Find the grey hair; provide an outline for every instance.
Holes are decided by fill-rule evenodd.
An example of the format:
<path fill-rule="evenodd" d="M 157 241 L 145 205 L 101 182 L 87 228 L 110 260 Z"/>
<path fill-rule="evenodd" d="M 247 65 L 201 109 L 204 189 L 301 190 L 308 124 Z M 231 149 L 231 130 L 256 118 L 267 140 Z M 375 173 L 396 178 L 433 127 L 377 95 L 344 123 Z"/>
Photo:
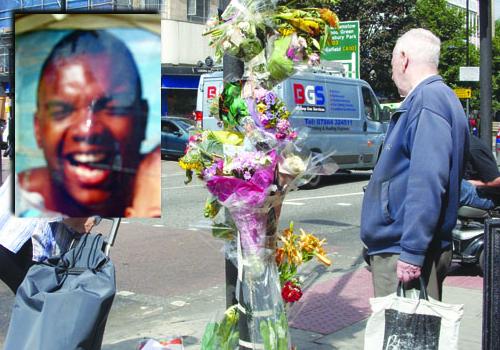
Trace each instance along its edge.
<path fill-rule="evenodd" d="M 439 64 L 440 50 L 441 43 L 440 39 L 427 29 L 419 28 L 409 30 L 398 39 L 393 52 L 401 52 L 403 51 L 416 62 L 431 65 L 437 69 Z"/>

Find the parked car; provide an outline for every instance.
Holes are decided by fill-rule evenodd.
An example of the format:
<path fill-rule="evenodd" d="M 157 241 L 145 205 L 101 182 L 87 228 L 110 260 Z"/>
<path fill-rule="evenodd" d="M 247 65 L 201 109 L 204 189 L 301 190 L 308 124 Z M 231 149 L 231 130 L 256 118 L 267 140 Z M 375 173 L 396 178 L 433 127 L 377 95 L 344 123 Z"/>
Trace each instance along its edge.
<path fill-rule="evenodd" d="M 162 157 L 168 157 L 177 158 L 184 155 L 185 149 L 188 142 L 190 130 L 194 128 L 194 122 L 189 119 L 177 117 L 162 117 L 161 122 L 161 151 Z"/>

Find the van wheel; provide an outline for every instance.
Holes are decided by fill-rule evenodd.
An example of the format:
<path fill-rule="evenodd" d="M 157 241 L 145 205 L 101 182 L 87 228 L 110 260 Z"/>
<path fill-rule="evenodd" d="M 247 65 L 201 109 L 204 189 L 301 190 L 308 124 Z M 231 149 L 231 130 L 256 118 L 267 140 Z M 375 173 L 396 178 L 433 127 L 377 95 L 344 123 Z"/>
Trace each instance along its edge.
<path fill-rule="evenodd" d="M 313 189 L 318 187 L 322 180 L 322 176 L 320 175 L 316 175 L 318 176 L 315 176 L 306 184 L 302 186 L 301 187 L 305 189 Z"/>
<path fill-rule="evenodd" d="M 479 272 L 480 276 L 484 276 L 484 249 L 483 249 L 480 254 L 479 257 L 479 266 L 480 270 Z"/>

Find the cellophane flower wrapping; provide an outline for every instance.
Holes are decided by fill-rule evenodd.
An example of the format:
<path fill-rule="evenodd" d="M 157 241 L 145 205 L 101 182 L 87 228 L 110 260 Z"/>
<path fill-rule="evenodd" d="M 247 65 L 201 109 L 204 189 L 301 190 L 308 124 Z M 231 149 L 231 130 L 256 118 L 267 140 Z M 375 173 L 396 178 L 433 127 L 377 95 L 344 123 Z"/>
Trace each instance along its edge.
<path fill-rule="evenodd" d="M 275 261 L 276 235 L 278 221 L 284 194 L 280 192 L 276 192 L 267 196 L 266 200 L 258 206 L 249 207 L 240 203 L 225 203 L 229 210 L 238 230 L 238 243 L 237 247 L 239 278 L 239 288 L 237 296 L 240 307 L 240 317 L 247 321 L 241 324 L 240 333 L 240 340 L 247 344 L 247 348 L 254 348 L 259 345 L 265 349 L 289 349 L 290 339 L 284 303 L 281 294 L 278 269 Z"/>
<path fill-rule="evenodd" d="M 232 0 L 221 15 L 210 19 L 207 23 L 207 27 L 203 35 L 210 37 L 209 45 L 215 48 L 215 57 L 217 61 L 221 60 L 224 54 L 230 55 L 242 60 L 244 62 L 248 62 L 265 49 L 266 26 L 266 17 L 262 14 L 269 13 L 275 7 L 272 2 L 259 0 Z"/>

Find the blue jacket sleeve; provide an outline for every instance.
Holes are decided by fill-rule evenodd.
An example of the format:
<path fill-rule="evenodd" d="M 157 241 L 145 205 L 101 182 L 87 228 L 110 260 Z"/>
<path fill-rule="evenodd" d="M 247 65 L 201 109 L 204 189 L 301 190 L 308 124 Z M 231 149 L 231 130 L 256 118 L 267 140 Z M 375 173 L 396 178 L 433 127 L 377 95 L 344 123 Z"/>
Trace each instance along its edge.
<path fill-rule="evenodd" d="M 434 236 L 436 228 L 444 210 L 442 206 L 443 200 L 449 180 L 453 145 L 450 125 L 444 117 L 428 109 L 424 108 L 416 120 L 416 124 L 410 129 L 412 133 L 408 145 L 411 153 L 411 157 L 405 205 L 403 231 L 400 244 L 402 250 L 399 260 L 422 267 L 428 247 Z"/>

